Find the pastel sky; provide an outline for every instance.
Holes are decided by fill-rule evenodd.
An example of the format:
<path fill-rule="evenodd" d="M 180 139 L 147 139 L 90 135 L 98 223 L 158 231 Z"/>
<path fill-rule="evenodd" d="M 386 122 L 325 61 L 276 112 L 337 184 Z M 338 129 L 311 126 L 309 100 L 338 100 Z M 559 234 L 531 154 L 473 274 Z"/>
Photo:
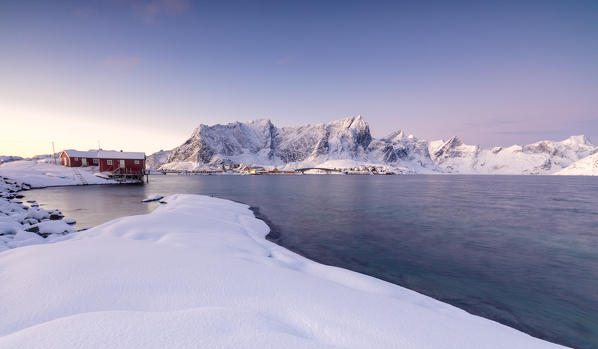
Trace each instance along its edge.
<path fill-rule="evenodd" d="M 96 149 L 99 140 L 103 148 L 151 152 L 180 145 L 197 125 L 268 118 L 280 126 L 321 123 L 360 113 L 369 122 L 374 136 L 379 137 L 399 128 L 424 139 L 445 139 L 457 134 L 467 143 L 487 146 L 530 143 L 542 139 L 560 140 L 574 134 L 585 134 L 598 144 L 598 1 L 389 1 L 242 1 L 194 2 L 183 0 L 139 0 L 55 1 L 1 0 L 0 5 L 0 155 L 31 155 L 50 152 L 52 140 L 58 148 Z"/>

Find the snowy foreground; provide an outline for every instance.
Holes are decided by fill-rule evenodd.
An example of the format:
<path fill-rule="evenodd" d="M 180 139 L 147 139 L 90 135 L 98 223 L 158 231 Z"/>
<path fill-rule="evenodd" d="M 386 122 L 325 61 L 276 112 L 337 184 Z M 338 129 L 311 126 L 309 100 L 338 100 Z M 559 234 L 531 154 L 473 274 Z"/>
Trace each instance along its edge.
<path fill-rule="evenodd" d="M 54 164 L 53 159 L 49 158 L 34 160 L 21 160 L 5 163 L 0 166 L 0 176 L 9 177 L 28 184 L 34 188 L 53 186 L 78 185 L 95 184 L 113 184 L 118 182 L 112 180 L 108 180 L 95 176 L 94 173 L 98 171 L 98 167 L 91 166 L 87 167 L 68 167 L 58 164 Z"/>
<path fill-rule="evenodd" d="M 387 282 L 342 269 L 315 263 L 266 240 L 268 226 L 254 217 L 248 206 L 225 200 L 193 195 L 174 195 L 164 199 L 166 203 L 147 215 L 120 218 L 86 231 L 65 235 L 63 241 L 0 251 L 0 348 L 70 348 L 74 347 L 123 348 L 213 348 L 217 347 L 294 348 L 325 347 L 361 348 L 554 348 L 560 347 Z"/>

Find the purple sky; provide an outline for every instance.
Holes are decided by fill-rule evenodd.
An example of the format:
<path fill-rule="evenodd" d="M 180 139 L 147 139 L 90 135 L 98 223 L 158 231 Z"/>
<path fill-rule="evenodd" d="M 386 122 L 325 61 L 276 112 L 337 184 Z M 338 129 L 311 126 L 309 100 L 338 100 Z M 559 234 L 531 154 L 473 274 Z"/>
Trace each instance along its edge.
<path fill-rule="evenodd" d="M 0 1 L 0 121 L 0 154 L 30 155 L 49 152 L 52 139 L 59 148 L 94 148 L 100 139 L 104 148 L 151 152 L 176 146 L 183 142 L 197 125 L 270 118 L 279 126 L 325 122 L 360 113 L 368 122 L 376 138 L 400 128 L 423 139 L 446 139 L 456 134 L 467 143 L 487 146 L 530 143 L 542 139 L 560 140 L 574 134 L 585 134 L 598 144 L 598 1 L 420 1 L 406 2 L 260 1 L 219 4 L 173 0 L 127 1 L 6 1 Z"/>

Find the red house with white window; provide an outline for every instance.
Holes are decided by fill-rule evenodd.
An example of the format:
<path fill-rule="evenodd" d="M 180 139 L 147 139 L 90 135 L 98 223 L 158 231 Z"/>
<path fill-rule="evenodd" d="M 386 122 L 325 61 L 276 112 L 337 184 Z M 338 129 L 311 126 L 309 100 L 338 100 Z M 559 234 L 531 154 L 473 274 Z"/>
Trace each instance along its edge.
<path fill-rule="evenodd" d="M 62 165 L 70 167 L 95 166 L 99 166 L 99 160 L 97 155 L 98 151 L 81 151 L 70 149 L 63 151 L 60 156 L 60 160 Z"/>
<path fill-rule="evenodd" d="M 145 167 L 145 153 L 141 152 L 133 152 L 111 151 L 101 150 L 96 153 L 99 160 L 99 172 L 110 172 L 114 174 L 129 175 L 143 175 Z"/>

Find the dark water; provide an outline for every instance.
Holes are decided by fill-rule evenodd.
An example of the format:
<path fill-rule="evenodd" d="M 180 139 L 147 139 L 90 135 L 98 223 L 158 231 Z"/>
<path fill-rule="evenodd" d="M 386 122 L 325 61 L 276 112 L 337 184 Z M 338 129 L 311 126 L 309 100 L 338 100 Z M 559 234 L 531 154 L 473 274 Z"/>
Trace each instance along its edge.
<path fill-rule="evenodd" d="M 26 197 L 57 208 L 78 220 L 77 227 L 94 226 L 119 216 L 147 213 L 159 204 L 138 202 L 143 198 L 156 194 L 191 193 L 208 194 L 244 202 L 257 208 L 273 229 L 271 236 L 274 241 L 313 260 L 354 270 L 398 284 L 516 328 L 541 338 L 579 348 L 598 348 L 598 178 L 534 176 L 341 176 L 152 176 L 148 186 L 93 186 L 43 189 L 27 192 Z"/>

